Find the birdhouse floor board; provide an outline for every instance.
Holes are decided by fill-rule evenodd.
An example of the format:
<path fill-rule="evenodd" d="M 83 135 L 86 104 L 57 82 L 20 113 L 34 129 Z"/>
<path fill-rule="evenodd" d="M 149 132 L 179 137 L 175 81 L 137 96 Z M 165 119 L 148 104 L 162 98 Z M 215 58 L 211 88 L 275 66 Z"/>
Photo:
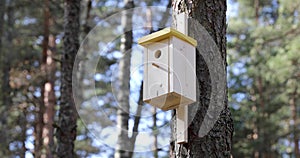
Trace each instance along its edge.
<path fill-rule="evenodd" d="M 144 102 L 149 103 L 149 104 L 161 109 L 165 111 L 169 110 L 174 109 L 180 105 L 187 105 L 194 102 L 194 101 L 175 92 L 170 92 L 172 93 L 165 94 L 158 97 L 152 99 L 144 100 Z"/>

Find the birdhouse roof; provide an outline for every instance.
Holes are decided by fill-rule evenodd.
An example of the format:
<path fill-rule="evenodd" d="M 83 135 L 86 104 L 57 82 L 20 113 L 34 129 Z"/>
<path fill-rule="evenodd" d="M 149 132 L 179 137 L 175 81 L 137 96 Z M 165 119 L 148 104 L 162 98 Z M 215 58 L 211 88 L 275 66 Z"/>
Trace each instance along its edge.
<path fill-rule="evenodd" d="M 194 39 L 174 29 L 170 28 L 166 28 L 162 30 L 161 30 L 143 37 L 138 40 L 138 44 L 144 46 L 151 43 L 155 42 L 159 42 L 160 41 L 168 38 L 172 36 L 174 36 L 194 46 L 197 46 L 197 41 Z"/>

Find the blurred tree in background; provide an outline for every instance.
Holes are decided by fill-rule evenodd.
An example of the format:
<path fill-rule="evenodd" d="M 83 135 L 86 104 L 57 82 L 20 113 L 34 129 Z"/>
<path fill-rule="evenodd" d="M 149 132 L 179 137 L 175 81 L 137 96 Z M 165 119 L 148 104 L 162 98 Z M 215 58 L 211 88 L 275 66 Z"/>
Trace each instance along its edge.
<path fill-rule="evenodd" d="M 238 7 L 236 15 L 229 19 L 228 39 L 229 63 L 229 92 L 231 97 L 230 101 L 235 122 L 235 129 L 233 155 L 236 157 L 255 157 L 260 158 L 289 156 L 300 157 L 299 150 L 299 131 L 300 133 L 299 110 L 300 62 L 299 43 L 300 25 L 299 20 L 300 2 L 288 0 L 267 0 L 261 1 L 257 0 L 249 1 L 243 0 L 233 1 Z"/>
<path fill-rule="evenodd" d="M 1 71 L 1 80 L 0 121 L 1 133 L 0 137 L 1 143 L 0 148 L 0 153 L 1 157 L 56 157 L 57 141 L 55 137 L 56 129 L 61 128 L 57 121 L 60 107 L 62 103 L 61 85 L 62 73 L 60 68 L 62 63 L 61 57 L 63 53 L 63 44 L 62 42 L 64 37 L 63 24 L 64 5 L 63 1 L 24 1 L 0 0 L 0 37 L 1 61 L 0 65 Z M 81 2 L 80 23 L 80 41 L 84 40 L 86 35 L 102 20 L 119 11 L 123 8 L 123 1 L 100 0 L 102 1 L 85 0 Z M 95 142 L 93 136 L 82 121 L 78 119 L 77 128 L 77 133 L 75 145 L 75 153 L 80 157 L 88 157 L 94 154 L 104 153 L 105 157 L 113 152 L 113 148 L 105 146 Z M 105 87 L 109 82 L 109 77 L 100 79 L 95 78 L 98 98 L 105 101 L 103 107 L 115 112 L 113 97 L 110 87 Z M 117 62 L 118 58 L 112 57 L 107 54 L 114 52 L 119 49 L 120 40 L 117 39 L 115 47 L 102 56 L 97 67 L 96 75 L 106 75 L 112 73 L 112 68 Z M 162 4 L 166 5 L 169 1 L 160 1 L 136 1 L 137 5 L 158 5 Z M 114 30 L 106 32 L 106 36 L 110 36 Z M 90 118 L 94 120 L 97 115 L 91 115 Z M 111 116 L 113 122 L 116 115 Z M 89 96 L 89 93 L 85 93 L 84 96 Z M 138 94 L 141 90 L 137 89 Z M 80 72 L 84 76 L 84 72 Z"/>

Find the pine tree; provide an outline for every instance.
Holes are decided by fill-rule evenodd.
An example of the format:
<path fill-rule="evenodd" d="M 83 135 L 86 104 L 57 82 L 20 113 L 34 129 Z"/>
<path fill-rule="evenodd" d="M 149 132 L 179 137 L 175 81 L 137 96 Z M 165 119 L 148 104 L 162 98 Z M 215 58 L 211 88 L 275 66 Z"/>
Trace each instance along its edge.
<path fill-rule="evenodd" d="M 293 132 L 299 132 L 299 127 L 297 113 L 295 110 L 293 95 L 299 94 L 299 90 L 295 90 L 300 85 L 295 82 L 297 78 L 299 62 L 295 59 L 299 58 L 299 54 L 295 51 L 299 33 L 299 23 L 294 13 L 300 10 L 298 4 L 291 8 L 293 1 L 250 1 L 238 0 L 239 8 L 238 15 L 229 21 L 229 35 L 231 38 L 228 45 L 229 47 L 230 67 L 229 71 L 230 77 L 229 83 L 230 87 L 230 101 L 233 107 L 236 125 L 236 133 L 233 151 L 233 155 L 239 157 L 278 157 L 288 153 L 296 156 L 299 136 Z M 290 145 L 281 143 L 286 140 Z M 296 122 L 291 124 L 288 122 Z"/>
<path fill-rule="evenodd" d="M 11 61 L 11 56 L 10 52 L 13 48 L 13 32 L 15 19 L 15 15 L 14 11 L 13 2 L 10 1 L 6 2 L 5 0 L 0 2 L 1 9 L 0 14 L 0 41 L 1 71 L 1 99 L 0 106 L 1 104 L 0 111 L 0 120 L 1 129 L 8 129 L 9 127 L 8 115 L 7 111 L 9 110 L 12 105 L 11 92 L 11 88 L 9 84 L 10 79 Z M 9 140 L 9 135 L 6 131 L 2 130 L 0 133 L 1 145 L 2 150 L 0 154 L 6 155 L 10 155 L 9 148 L 10 138 Z M 5 13 L 7 17 L 5 21 L 4 17 Z M 1 40 L 4 39 L 6 40 Z"/>
<path fill-rule="evenodd" d="M 206 135 L 202 136 L 198 135 L 200 128 L 206 114 L 209 105 L 211 92 L 211 86 L 210 73 L 206 64 L 202 56 L 197 53 L 205 48 L 197 47 L 196 66 L 196 70 L 199 86 L 199 92 L 198 96 L 199 104 L 193 106 L 197 108 L 197 110 L 193 119 L 188 128 L 189 135 L 187 144 L 174 145 L 174 143 L 171 143 L 171 157 L 231 157 L 231 151 L 233 128 L 233 123 L 227 101 L 227 96 L 223 102 L 223 108 L 218 119 L 211 130 Z M 195 1 L 173 0 L 173 9 L 175 14 L 186 12 L 192 20 L 189 20 L 189 35 L 195 38 L 198 42 L 201 41 L 198 31 L 201 29 L 196 27 L 198 22 L 205 28 L 216 44 L 219 50 L 222 61 L 220 64 L 226 65 L 226 9 L 227 5 L 225 0 L 213 0 Z M 173 127 L 172 132 L 175 133 L 174 126 Z M 212 53 L 210 52 L 202 52 L 205 53 Z M 226 71 L 224 66 L 224 72 Z"/>
<path fill-rule="evenodd" d="M 3 38 L 4 26 L 4 18 L 6 5 L 6 1 L 4 0 L 0 0 L 0 50 L 1 54 L 0 55 L 0 59 L 1 63 L 3 63 L 5 59 L 4 59 L 5 57 L 3 45 L 2 38 Z M 1 98 L 0 105 L 1 105 L 0 110 L 1 117 L 0 118 L 0 125 L 2 129 L 5 129 L 5 127 L 7 123 L 5 114 L 7 107 L 7 105 L 5 105 L 5 101 L 6 97 L 3 91 L 0 93 L 0 100 Z M 0 151 L 0 155 L 4 155 L 7 154 L 8 150 L 8 143 L 7 139 L 6 132 L 2 130 L 0 133 L 0 139 L 2 143 L 1 143 L 0 147 L 2 151 L 1 153 Z M 2 79 L 1 84 L 1 89 L 3 90 L 4 84 L 7 84 Z M 3 79 L 4 77 L 4 75 L 8 75 L 6 73 L 2 74 L 4 71 L 3 72 L 4 67 L 2 70 L 2 71 L 1 75 L 3 75 Z M 2 68 L 5 66 L 1 64 Z"/>
<path fill-rule="evenodd" d="M 76 138 L 76 130 L 77 126 L 76 124 L 77 118 L 77 114 L 74 102 L 72 90 L 72 76 L 73 66 L 75 59 L 79 46 L 79 40 L 80 24 L 79 20 L 80 14 L 80 0 L 74 0 L 76 1 L 69 0 L 65 0 L 64 11 L 65 14 L 64 19 L 64 53 L 62 57 L 61 69 L 62 75 L 61 92 L 61 96 L 59 114 L 59 118 L 57 130 L 57 136 L 58 144 L 57 153 L 58 157 L 75 157 L 74 148 L 74 142 Z"/>

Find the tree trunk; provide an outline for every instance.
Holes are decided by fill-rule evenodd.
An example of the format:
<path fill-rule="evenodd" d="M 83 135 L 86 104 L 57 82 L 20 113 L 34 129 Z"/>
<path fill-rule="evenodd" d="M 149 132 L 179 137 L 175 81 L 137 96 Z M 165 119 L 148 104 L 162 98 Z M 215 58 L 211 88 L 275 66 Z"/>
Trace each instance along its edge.
<path fill-rule="evenodd" d="M 2 47 L 2 39 L 4 24 L 4 16 L 5 12 L 6 0 L 0 0 L 0 51 Z"/>
<path fill-rule="evenodd" d="M 43 42 L 42 63 L 41 70 L 44 75 L 43 77 L 42 94 L 41 103 L 43 103 L 39 105 L 37 116 L 37 122 L 35 128 L 36 134 L 35 132 L 36 137 L 35 142 L 35 157 L 53 158 L 53 149 L 52 149 L 54 141 L 53 138 L 53 128 L 55 109 L 56 102 L 54 90 L 55 75 L 55 67 L 56 69 L 55 63 L 53 60 L 53 56 L 55 52 L 55 39 L 53 35 L 50 35 L 50 29 L 51 25 L 50 18 L 49 0 L 45 0 L 44 5 L 44 37 Z"/>
<path fill-rule="evenodd" d="M 157 112 L 156 107 L 151 107 L 153 108 L 152 111 L 153 109 L 152 113 L 153 117 L 152 115 L 153 119 L 153 125 L 152 129 L 153 127 L 154 137 L 154 143 L 153 152 L 153 156 L 154 158 L 158 158 L 158 140 L 157 125 L 157 114 L 156 114 Z"/>
<path fill-rule="evenodd" d="M 129 102 L 130 88 L 129 84 L 130 78 L 130 67 L 131 51 L 133 39 L 132 34 L 132 16 L 131 11 L 127 11 L 122 18 L 122 24 L 124 32 L 123 36 L 121 38 L 121 43 L 120 50 L 124 55 L 119 64 L 119 72 L 118 77 L 119 85 L 119 90 L 117 94 L 117 101 L 119 102 L 119 106 L 117 112 L 117 127 L 119 128 L 118 135 L 118 139 L 116 149 L 114 156 L 116 158 L 129 158 L 130 152 L 128 147 L 132 146 L 134 144 L 130 144 L 128 133 L 129 109 L 130 111 Z M 124 0 L 125 9 L 133 8 L 133 0 Z"/>
<path fill-rule="evenodd" d="M 62 56 L 61 69 L 62 73 L 61 94 L 58 125 L 57 130 L 57 137 L 58 143 L 57 152 L 57 156 L 61 158 L 66 158 L 66 157 L 70 158 L 75 157 L 74 146 L 74 142 L 76 138 L 77 125 L 76 124 L 77 118 L 77 114 L 72 91 L 72 76 L 73 66 L 77 52 L 79 48 L 79 40 L 80 24 L 79 20 L 80 14 L 80 0 L 65 0 L 64 9 L 64 41 L 63 39 L 64 45 L 64 53 Z"/>
<path fill-rule="evenodd" d="M 48 48 L 49 38 L 49 29 L 50 25 L 49 20 L 50 16 L 49 7 L 49 2 L 50 1 L 46 0 L 44 2 L 44 32 L 42 46 L 42 59 L 41 72 L 46 76 L 43 76 L 43 81 L 41 86 L 42 92 L 41 103 L 43 104 L 39 104 L 37 110 L 37 116 L 35 128 L 35 151 L 34 153 L 36 158 L 40 157 L 45 156 L 45 153 L 43 153 L 44 146 L 43 145 L 44 133 L 43 129 L 45 125 L 44 122 L 45 107 L 49 100 L 48 97 L 48 92 L 46 92 L 50 89 L 45 86 L 48 85 L 47 78 L 46 74 L 48 73 L 47 70 L 47 64 L 46 66 Z"/>
<path fill-rule="evenodd" d="M 202 53 L 213 53 L 206 49 L 198 46 L 197 48 L 196 61 L 196 73 L 199 85 L 197 91 L 198 101 L 198 105 L 189 106 L 189 114 L 193 113 L 194 109 L 194 116 L 189 125 L 188 130 L 189 135 L 187 144 L 182 144 L 178 145 L 171 141 L 171 148 L 170 157 L 191 157 L 195 158 L 204 157 L 230 157 L 231 146 L 233 130 L 233 123 L 227 101 L 227 86 L 225 80 L 225 87 L 226 91 L 225 98 L 223 102 L 223 109 L 213 127 L 206 135 L 199 135 L 200 128 L 204 121 L 211 100 L 212 84 L 211 75 L 207 64 L 204 60 Z M 196 23 L 201 24 L 211 36 L 219 50 L 222 61 L 218 64 L 226 65 L 226 0 L 205 0 L 201 1 L 185 0 L 173 0 L 173 14 L 177 14 L 182 12 L 186 12 L 192 20 L 189 20 L 188 27 L 189 25 L 189 32 L 188 34 L 197 40 L 199 45 L 200 41 L 203 42 L 202 36 L 198 36 L 200 28 L 199 29 Z M 174 133 L 176 125 L 173 124 L 172 127 L 172 133 Z M 224 72 L 226 75 L 226 69 L 224 65 Z M 176 124 L 176 118 L 172 120 Z M 207 51 L 209 52 L 200 52 L 202 51 Z"/>
<path fill-rule="evenodd" d="M 86 9 L 87 11 L 86 10 L 85 21 L 83 25 L 84 35 L 83 39 L 88 33 L 89 33 L 92 28 L 91 26 L 91 22 L 89 21 L 91 21 L 91 17 L 90 15 L 92 7 L 92 0 L 88 0 L 87 3 Z"/>
<path fill-rule="evenodd" d="M 54 128 L 53 128 L 55 109 L 56 101 L 54 89 L 55 77 L 55 72 L 56 66 L 53 57 L 55 54 L 56 49 L 55 38 L 53 35 L 50 35 L 51 22 L 50 21 L 50 15 L 49 0 L 45 0 L 44 17 L 44 28 L 43 55 L 42 60 L 43 58 L 42 68 L 45 75 L 45 81 L 43 87 L 43 113 L 43 129 L 42 127 L 43 148 L 45 148 L 45 153 L 42 153 L 42 157 L 51 158 L 53 158 L 53 145 L 54 141 L 53 136 L 53 132 Z"/>
<path fill-rule="evenodd" d="M 49 36 L 49 41 L 47 53 L 47 57 L 45 65 L 46 71 L 46 82 L 44 85 L 44 93 L 43 97 L 44 105 L 45 110 L 43 116 L 43 123 L 44 123 L 42 136 L 43 138 L 43 147 L 45 148 L 46 152 L 47 153 L 43 153 L 42 157 L 51 158 L 53 157 L 53 144 L 54 146 L 53 132 L 54 128 L 53 127 L 56 101 L 54 89 L 55 77 L 55 73 L 56 65 L 54 61 L 53 62 L 53 57 L 55 53 L 56 49 L 55 42 L 55 37 L 52 35 Z"/>
<path fill-rule="evenodd" d="M 20 150 L 20 155 L 19 153 L 20 158 L 26 158 L 26 150 L 27 152 L 26 143 L 27 136 L 26 134 L 27 128 L 27 124 L 26 115 L 27 115 L 25 110 L 27 109 L 23 109 L 24 111 L 20 114 L 19 118 L 20 122 L 21 132 L 20 139 L 21 137 L 22 146 Z"/>
<path fill-rule="evenodd" d="M 139 95 L 138 106 L 137 108 L 135 117 L 134 122 L 132 133 L 133 133 L 131 138 L 130 139 L 130 144 L 131 144 L 129 152 L 129 158 L 132 158 L 134 153 L 135 144 L 137 135 L 138 135 L 138 129 L 140 121 L 142 109 L 143 103 L 144 105 L 143 100 L 143 81 L 140 87 L 140 91 Z"/>
<path fill-rule="evenodd" d="M 11 59 L 11 52 L 9 51 L 13 51 L 13 32 L 15 20 L 13 3 L 12 1 L 8 1 L 6 5 L 5 1 L 1 0 L 0 19 L 1 20 L 0 25 L 0 37 L 1 67 L 2 72 L 1 81 L 1 99 L 2 103 L 1 110 L 0 115 L 1 113 L 0 119 L 1 117 L 1 129 L 6 129 L 8 128 L 7 119 L 8 115 L 7 111 L 8 111 L 12 104 L 12 101 L 10 96 L 11 94 L 11 88 L 9 83 L 10 81 Z M 5 130 L 0 132 L 1 145 L 2 149 L 6 149 L 1 152 L 5 155 L 9 155 L 9 139 L 8 134 Z M 4 16 L 5 12 L 7 16 L 7 19 L 5 23 Z M 6 32 L 4 35 L 4 28 L 6 23 L 6 28 L 5 32 Z M 3 37 L 7 40 L 3 41 L 2 42 L 2 37 Z M 5 44 L 5 48 L 1 46 Z"/>
<path fill-rule="evenodd" d="M 295 158 L 300 158 L 299 145 L 299 137 L 298 130 L 297 125 L 298 127 L 297 114 L 297 107 L 296 103 L 297 91 L 297 86 L 292 94 L 290 101 L 291 115 L 292 113 L 291 117 L 293 118 L 291 118 L 294 123 L 293 126 L 293 135 L 294 148 Z"/>
<path fill-rule="evenodd" d="M 0 59 L 1 63 L 3 63 L 5 61 L 5 57 L 4 50 L 2 46 L 4 44 L 2 43 L 4 24 L 4 18 L 6 2 L 5 0 L 0 0 L 0 54 Z M 2 129 L 5 129 L 6 123 L 6 117 L 3 117 L 3 114 L 6 112 L 5 107 L 7 107 L 4 103 L 5 95 L 3 94 L 1 94 L 1 100 L 0 105 L 1 103 L 0 110 L 0 115 L 1 113 L 0 120 L 0 126 Z M 2 151 L 1 150 L 0 155 L 5 155 L 8 150 L 8 144 L 6 134 L 5 136 L 6 132 L 3 130 L 0 133 L 0 141 L 2 142 L 0 145 L 0 149 L 6 149 Z M 4 83 L 2 79 L 1 84 L 1 89 L 3 90 Z M 4 64 L 1 64 L 1 68 L 5 67 L 4 66 Z M 5 74 L 1 73 L 1 74 L 4 77 Z M 3 73 L 3 68 L 2 70 Z"/>
<path fill-rule="evenodd" d="M 42 132 L 44 124 L 43 119 L 44 110 L 44 106 L 42 102 L 39 102 L 38 107 L 39 108 L 36 108 L 37 113 L 36 116 L 37 118 L 35 119 L 34 136 L 35 134 L 34 147 L 34 156 L 37 158 L 41 157 L 42 150 L 43 144 L 42 136 Z"/>

